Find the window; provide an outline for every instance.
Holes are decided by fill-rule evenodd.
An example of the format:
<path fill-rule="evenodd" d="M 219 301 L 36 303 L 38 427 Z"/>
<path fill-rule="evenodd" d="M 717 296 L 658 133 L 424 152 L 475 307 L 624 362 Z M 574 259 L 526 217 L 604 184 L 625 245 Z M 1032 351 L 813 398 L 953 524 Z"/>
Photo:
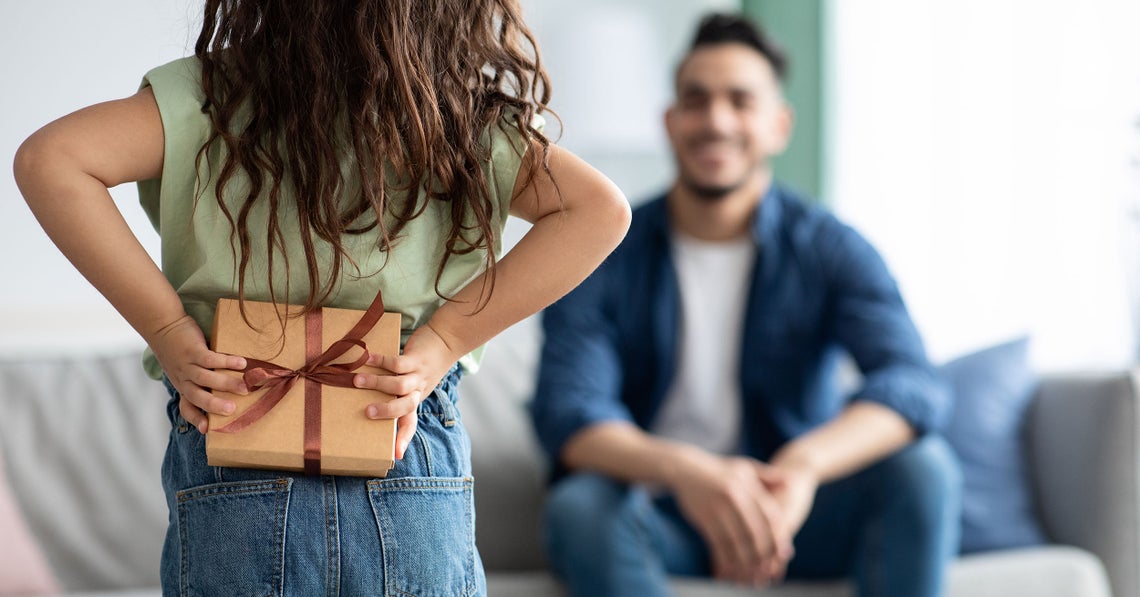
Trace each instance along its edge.
<path fill-rule="evenodd" d="M 1137 155 L 1140 139 L 1140 42 L 1131 25 L 1140 22 L 1140 3 L 1100 0 L 1078 4 L 1011 0 L 831 0 L 828 21 L 827 194 L 838 214 L 864 232 L 888 259 L 936 361 L 1024 332 L 1033 334 L 1035 362 L 1045 370 L 1117 366 L 1136 360 L 1140 299 L 1140 215 L 1140 175 Z"/>

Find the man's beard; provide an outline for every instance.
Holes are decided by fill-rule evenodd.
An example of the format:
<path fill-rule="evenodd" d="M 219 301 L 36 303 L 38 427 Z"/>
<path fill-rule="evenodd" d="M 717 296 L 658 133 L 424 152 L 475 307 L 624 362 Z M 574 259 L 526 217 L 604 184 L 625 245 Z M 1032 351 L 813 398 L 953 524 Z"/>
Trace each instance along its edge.
<path fill-rule="evenodd" d="M 715 203 L 723 200 L 729 195 L 747 184 L 749 177 L 746 173 L 738 180 L 726 185 L 714 185 L 702 184 L 696 180 L 697 178 L 686 171 L 679 157 L 675 156 L 677 169 L 679 174 L 678 178 L 679 184 L 700 200 L 707 203 Z M 710 132 L 702 135 L 693 143 L 728 143 L 739 144 L 740 142 L 731 137 Z"/>
<path fill-rule="evenodd" d="M 693 178 L 682 173 L 679 179 L 680 185 L 698 199 L 707 203 L 715 203 L 723 200 L 733 192 L 741 188 L 745 184 L 747 179 L 743 179 L 733 184 L 727 185 L 703 185 L 693 180 Z"/>

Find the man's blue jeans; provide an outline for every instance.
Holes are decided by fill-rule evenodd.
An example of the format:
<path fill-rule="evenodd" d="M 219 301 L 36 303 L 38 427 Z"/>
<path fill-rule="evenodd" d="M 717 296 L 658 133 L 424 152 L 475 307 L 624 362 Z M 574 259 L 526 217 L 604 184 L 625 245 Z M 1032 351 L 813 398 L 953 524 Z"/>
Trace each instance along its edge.
<path fill-rule="evenodd" d="M 957 552 L 961 485 L 961 475 L 955 458 L 944 440 L 929 435 L 890 457 L 854 475 L 819 488 L 811 514 L 794 541 L 796 553 L 788 567 L 788 579 L 853 579 L 860 597 L 933 597 L 941 594 L 945 567 Z M 545 509 L 546 544 L 554 568 L 576 596 L 657 596 L 670 594 L 667 576 L 710 576 L 709 552 L 697 532 L 684 520 L 671 497 L 654 498 L 646 491 L 595 474 L 577 474 L 564 479 L 553 487 Z"/>

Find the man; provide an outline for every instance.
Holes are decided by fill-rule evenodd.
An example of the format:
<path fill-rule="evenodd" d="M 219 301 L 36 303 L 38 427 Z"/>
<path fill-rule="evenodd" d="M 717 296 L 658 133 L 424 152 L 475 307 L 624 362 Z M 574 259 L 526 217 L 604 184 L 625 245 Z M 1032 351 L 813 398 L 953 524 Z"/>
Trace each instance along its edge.
<path fill-rule="evenodd" d="M 544 314 L 545 342 L 533 414 L 538 434 L 555 465 L 556 477 L 546 508 L 546 539 L 554 567 L 577 596 L 647 596 L 668 594 L 668 575 L 712 576 L 757 587 L 789 578 L 853 578 L 861 596 L 923 597 L 940 594 L 944 567 L 957 549 L 960 473 L 948 447 L 934 435 L 949 406 L 949 394 L 936 378 L 895 284 L 878 253 L 855 232 L 774 181 L 769 159 L 786 149 L 793 118 L 780 90 L 786 62 L 779 50 L 745 19 L 715 14 L 704 20 L 675 77 L 676 99 L 664 118 L 679 174 L 668 194 L 637 209 L 625 241 L 593 276 Z M 840 396 L 834 374 L 840 347 L 852 356 L 863 373 L 862 387 L 851 396 Z"/>

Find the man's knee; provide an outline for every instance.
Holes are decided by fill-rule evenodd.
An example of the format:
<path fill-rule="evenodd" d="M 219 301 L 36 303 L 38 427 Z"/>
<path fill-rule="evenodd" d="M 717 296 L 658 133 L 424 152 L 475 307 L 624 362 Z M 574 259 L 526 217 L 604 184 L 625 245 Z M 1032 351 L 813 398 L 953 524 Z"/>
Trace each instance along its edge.
<path fill-rule="evenodd" d="M 888 500 L 901 514 L 912 518 L 915 524 L 938 526 L 956 524 L 961 502 L 962 476 L 958 461 L 951 448 L 941 437 L 930 435 L 920 439 L 879 464 L 884 490 L 893 497 Z"/>
<path fill-rule="evenodd" d="M 582 548 L 604 551 L 609 542 L 618 540 L 637 524 L 636 490 L 625 484 L 597 474 L 576 474 L 561 480 L 551 490 L 547 498 L 544 510 L 544 521 L 547 543 L 554 553 Z"/>

